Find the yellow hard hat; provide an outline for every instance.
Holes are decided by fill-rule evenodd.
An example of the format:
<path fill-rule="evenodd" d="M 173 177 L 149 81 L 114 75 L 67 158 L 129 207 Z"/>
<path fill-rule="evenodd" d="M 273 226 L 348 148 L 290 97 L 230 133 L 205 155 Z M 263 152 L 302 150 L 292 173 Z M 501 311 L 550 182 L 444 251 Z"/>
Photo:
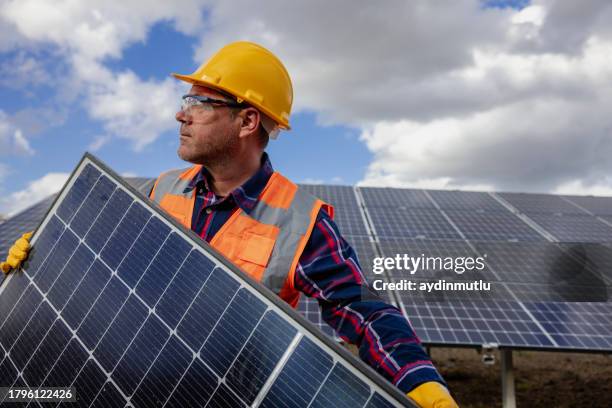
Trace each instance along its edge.
<path fill-rule="evenodd" d="M 240 41 L 226 45 L 190 75 L 172 74 L 176 78 L 190 83 L 205 86 L 225 92 L 235 96 L 239 102 L 245 101 L 260 110 L 276 122 L 282 129 L 290 129 L 289 120 L 293 97 L 292 83 L 288 73 L 281 61 L 270 51 L 255 43 Z"/>

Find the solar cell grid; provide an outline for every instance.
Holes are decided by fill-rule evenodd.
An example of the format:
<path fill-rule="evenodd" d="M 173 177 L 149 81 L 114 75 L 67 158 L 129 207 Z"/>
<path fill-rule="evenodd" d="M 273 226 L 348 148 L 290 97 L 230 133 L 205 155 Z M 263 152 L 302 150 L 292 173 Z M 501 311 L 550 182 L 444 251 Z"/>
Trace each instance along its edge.
<path fill-rule="evenodd" d="M 353 187 L 345 186 L 313 185 L 305 184 L 299 186 L 302 188 L 326 202 L 334 206 L 335 209 L 334 220 L 343 235 L 358 236 L 364 236 L 368 234 L 365 226 L 360 207 L 356 199 Z"/>
<path fill-rule="evenodd" d="M 518 217 L 507 210 L 491 212 L 489 211 L 471 211 L 448 209 L 445 212 L 468 240 L 479 241 L 545 241 L 545 238 Z"/>
<path fill-rule="evenodd" d="M 355 197 L 354 188 L 351 186 L 329 185 L 300 184 L 299 186 L 324 201 L 334 206 L 343 207 L 350 207 L 348 208 L 359 207 Z"/>
<path fill-rule="evenodd" d="M 593 303 L 585 302 L 574 303 L 568 302 L 530 302 L 525 305 L 558 344 L 560 348 L 591 350 L 601 349 L 606 350 L 612 349 L 612 302 L 597 302 Z"/>
<path fill-rule="evenodd" d="M 596 215 L 612 215 L 612 197 L 604 197 L 582 196 L 562 196 L 566 199 L 582 207 L 587 210 Z"/>
<path fill-rule="evenodd" d="M 514 347 L 541 348 L 554 347 L 554 343 L 522 307 L 519 302 L 498 300 L 476 301 L 466 299 L 454 300 L 450 302 L 423 302 L 406 297 L 402 299 L 403 306 L 409 319 L 422 341 L 427 344 L 464 345 L 481 345 L 487 343 L 495 343 L 503 347 Z"/>
<path fill-rule="evenodd" d="M 612 242 L 612 227 L 600 221 L 595 217 L 587 215 L 552 215 L 546 214 L 532 213 L 527 216 L 554 236 L 560 241 L 565 242 Z"/>
<path fill-rule="evenodd" d="M 445 209 L 481 210 L 494 211 L 499 211 L 504 212 L 508 210 L 487 193 L 483 192 L 457 191 L 433 190 L 425 190 L 430 195 L 440 208 Z"/>
<path fill-rule="evenodd" d="M 456 231 L 452 225 L 445 219 L 441 212 L 436 209 L 388 208 L 368 208 L 375 232 L 380 238 L 393 238 L 391 237 L 406 238 L 437 239 L 462 239 Z"/>
<path fill-rule="evenodd" d="M 422 190 L 392 188 L 370 187 L 360 187 L 359 189 L 364 199 L 367 208 L 381 207 L 404 208 L 417 208 L 432 209 L 436 207 Z"/>
<path fill-rule="evenodd" d="M 237 406 L 261 402 L 275 386 L 283 389 L 277 378 L 303 341 L 309 341 L 334 362 L 311 401 L 315 406 L 320 400 L 340 407 L 350 395 L 340 393 L 326 395 L 326 389 L 335 390 L 338 383 L 361 389 L 359 402 L 365 405 L 379 394 L 396 406 L 407 403 L 400 392 L 379 380 L 371 380 L 368 368 L 356 368 L 344 358 L 352 358 L 326 340 L 313 334 L 294 320 L 295 316 L 276 300 L 266 297 L 237 275 L 228 272 L 232 267 L 205 254 L 202 246 L 184 240 L 181 232 L 168 221 L 135 201 L 111 234 L 93 240 L 100 248 L 100 254 L 93 252 L 87 243 L 88 231 L 100 231 L 96 224 L 108 220 L 103 216 L 107 205 L 123 201 L 114 199 L 116 190 L 102 188 L 111 178 L 102 175 L 100 165 L 84 160 L 79 177 L 69 185 L 35 237 L 35 249 L 22 273 L 12 275 L 0 293 L 1 316 L 0 341 L 8 363 L 3 370 L 20 372 L 15 380 L 3 385 L 24 381 L 31 386 L 67 381 L 78 389 L 78 400 L 83 404 L 151 406 L 150 401 L 180 406 L 182 400 L 196 399 L 207 406 Z M 198 295 L 176 280 L 193 275 L 197 256 L 205 257 Z M 84 276 L 63 290 L 68 299 L 51 295 L 54 287 L 76 275 L 77 263 Z M 229 300 L 219 308 L 215 298 L 197 296 L 216 283 L 214 294 Z M 80 214 L 95 214 L 84 205 L 97 209 L 94 225 L 85 228 Z M 203 336 L 190 328 L 197 324 L 210 326 Z M 199 304 L 208 314 L 193 318 Z M 178 292 L 190 295 L 189 303 L 176 297 Z M 73 376 L 62 371 L 60 367 L 72 367 Z M 189 390 L 209 392 L 189 395 Z M 188 394 L 176 395 L 176 390 L 183 390 Z M 128 220 L 126 214 L 137 215 Z M 203 384 L 194 380 L 207 379 Z M 309 353 L 302 358 L 312 359 Z"/>
<path fill-rule="evenodd" d="M 549 214 L 553 213 L 574 214 L 586 214 L 584 211 L 559 196 L 546 194 L 520 193 L 498 193 L 496 194 L 519 210 L 524 213 L 542 213 Z"/>
<path fill-rule="evenodd" d="M 333 219 L 338 227 L 341 234 L 345 236 L 366 236 L 368 235 L 361 212 L 358 208 L 336 207 L 334 209 L 335 213 Z"/>

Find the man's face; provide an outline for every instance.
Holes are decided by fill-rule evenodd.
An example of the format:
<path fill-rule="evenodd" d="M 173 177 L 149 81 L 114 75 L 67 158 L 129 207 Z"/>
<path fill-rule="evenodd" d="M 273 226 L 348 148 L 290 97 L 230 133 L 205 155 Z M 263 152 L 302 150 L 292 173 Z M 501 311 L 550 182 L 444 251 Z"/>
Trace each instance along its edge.
<path fill-rule="evenodd" d="M 232 114 L 231 109 L 222 105 L 194 106 L 185 112 L 181 110 L 176 113 L 176 120 L 180 122 L 180 144 L 177 152 L 180 159 L 196 164 L 213 164 L 222 163 L 234 156 L 238 148 L 240 125 L 240 118 Z M 199 85 L 193 85 L 187 94 L 205 96 L 220 100 L 228 100 L 228 98 L 216 91 Z"/>

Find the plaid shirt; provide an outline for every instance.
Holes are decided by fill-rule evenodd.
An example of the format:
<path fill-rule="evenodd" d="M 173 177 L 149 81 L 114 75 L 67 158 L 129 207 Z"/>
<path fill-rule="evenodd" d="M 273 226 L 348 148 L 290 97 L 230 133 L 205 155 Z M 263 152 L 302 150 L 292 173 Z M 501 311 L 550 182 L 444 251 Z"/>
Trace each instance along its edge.
<path fill-rule="evenodd" d="M 341 235 L 337 226 L 325 211 L 320 210 L 312 234 L 302 254 L 296 269 L 294 286 L 300 291 L 318 300 L 323 319 L 332 326 L 341 338 L 359 347 L 359 354 L 362 359 L 401 390 L 407 392 L 423 382 L 436 381 L 445 384 L 422 347 L 418 338 L 408 321 L 397 308 L 383 302 L 373 293 L 364 277 L 355 252 Z M 255 206 L 258 198 L 273 172 L 268 155 L 264 152 L 260 169 L 247 181 L 225 197 L 217 197 L 209 187 L 208 180 L 209 174 L 204 167 L 191 182 L 185 192 L 196 189 L 196 197 L 192 220 L 192 230 L 208 242 L 239 207 L 248 215 Z"/>

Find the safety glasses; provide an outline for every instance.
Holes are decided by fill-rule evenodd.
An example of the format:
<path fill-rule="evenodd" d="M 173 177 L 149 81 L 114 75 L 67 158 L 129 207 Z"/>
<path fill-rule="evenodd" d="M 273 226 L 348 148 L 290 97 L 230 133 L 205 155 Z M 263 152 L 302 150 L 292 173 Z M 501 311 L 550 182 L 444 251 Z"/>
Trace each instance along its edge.
<path fill-rule="evenodd" d="M 183 95 L 181 103 L 181 110 L 186 113 L 190 111 L 194 107 L 205 110 L 212 110 L 214 105 L 222 106 L 235 107 L 241 107 L 245 106 L 241 103 L 217 99 L 211 98 L 205 96 L 195 95 Z"/>

